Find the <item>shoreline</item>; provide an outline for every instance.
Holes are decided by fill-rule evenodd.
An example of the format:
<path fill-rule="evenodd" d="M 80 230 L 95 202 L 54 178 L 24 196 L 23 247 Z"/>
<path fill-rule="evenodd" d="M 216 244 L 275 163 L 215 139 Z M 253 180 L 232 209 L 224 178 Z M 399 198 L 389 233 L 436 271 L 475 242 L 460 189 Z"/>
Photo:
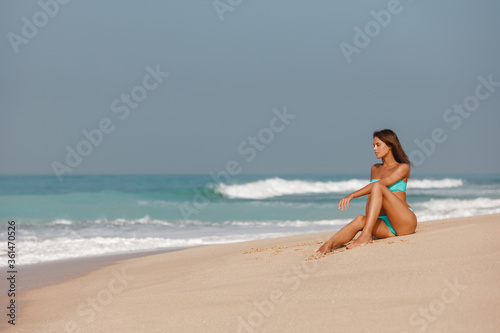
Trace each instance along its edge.
<path fill-rule="evenodd" d="M 231 331 L 250 332 L 262 330 L 274 332 L 285 331 L 321 330 L 327 327 L 336 327 L 340 330 L 383 332 L 417 331 L 424 326 L 427 332 L 449 331 L 465 332 L 481 328 L 484 332 L 500 328 L 500 321 L 496 319 L 500 306 L 496 300 L 500 295 L 497 279 L 500 273 L 500 214 L 420 222 L 416 234 L 376 240 L 370 244 L 348 251 L 341 249 L 315 260 L 306 260 L 334 232 L 326 232 L 199 247 L 164 253 L 138 253 L 136 258 L 126 258 L 96 262 L 92 271 L 80 275 L 74 271 L 70 279 L 22 292 L 16 301 L 25 305 L 17 312 L 16 329 L 21 328 L 28 332 L 49 332 L 64 329 L 71 331 L 120 331 L 125 332 L 148 331 Z M 427 320 L 419 312 L 419 308 L 427 309 L 436 320 Z M 99 307 L 93 308 L 86 303 L 90 296 L 99 301 Z M 124 288 L 117 288 L 119 280 Z M 362 313 L 363 320 L 356 320 Z"/>

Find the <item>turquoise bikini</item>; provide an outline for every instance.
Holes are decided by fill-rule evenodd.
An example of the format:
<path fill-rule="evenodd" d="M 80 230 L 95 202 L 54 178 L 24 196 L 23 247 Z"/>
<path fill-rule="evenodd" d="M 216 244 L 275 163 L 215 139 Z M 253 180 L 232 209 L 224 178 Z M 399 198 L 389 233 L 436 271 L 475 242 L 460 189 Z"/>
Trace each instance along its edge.
<path fill-rule="evenodd" d="M 400 191 L 406 192 L 407 184 L 404 180 L 400 180 L 399 181 L 387 187 L 391 192 Z M 396 232 L 392 226 L 387 216 L 378 216 L 378 218 L 382 219 L 390 230 L 394 235 L 397 235 Z M 369 183 L 372 183 L 381 180 L 379 179 L 374 179 Z M 412 208 L 408 208 L 413 212 L 414 212 Z"/>

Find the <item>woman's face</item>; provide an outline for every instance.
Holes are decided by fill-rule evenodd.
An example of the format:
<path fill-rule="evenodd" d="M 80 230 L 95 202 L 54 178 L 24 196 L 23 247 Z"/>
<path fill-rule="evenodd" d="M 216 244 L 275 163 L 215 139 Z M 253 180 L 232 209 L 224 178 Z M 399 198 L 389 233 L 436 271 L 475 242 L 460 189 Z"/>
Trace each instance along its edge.
<path fill-rule="evenodd" d="M 376 136 L 373 140 L 373 149 L 375 153 L 377 159 L 383 158 L 389 153 L 390 149 L 384 142 L 377 137 Z"/>

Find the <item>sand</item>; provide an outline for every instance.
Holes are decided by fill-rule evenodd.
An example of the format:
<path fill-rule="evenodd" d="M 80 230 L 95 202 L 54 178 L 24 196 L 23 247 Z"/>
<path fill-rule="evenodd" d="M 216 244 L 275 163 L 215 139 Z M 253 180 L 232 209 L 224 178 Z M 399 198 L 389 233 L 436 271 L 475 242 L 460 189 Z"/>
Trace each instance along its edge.
<path fill-rule="evenodd" d="M 340 249 L 331 254 L 312 260 L 314 252 L 332 233 L 321 233 L 195 248 L 119 261 L 73 279 L 21 293 L 16 300 L 23 303 L 16 311 L 16 326 L 6 325 L 5 314 L 2 324 L 7 332 L 337 332 L 500 332 L 500 214 L 419 223 L 416 234 L 382 239 L 352 250 Z"/>

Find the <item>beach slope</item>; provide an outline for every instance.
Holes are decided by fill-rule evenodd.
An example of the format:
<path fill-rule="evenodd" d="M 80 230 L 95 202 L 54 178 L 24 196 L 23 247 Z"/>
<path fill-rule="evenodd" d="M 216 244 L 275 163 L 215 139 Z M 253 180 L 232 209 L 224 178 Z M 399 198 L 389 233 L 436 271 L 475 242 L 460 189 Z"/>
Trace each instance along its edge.
<path fill-rule="evenodd" d="M 380 240 L 352 250 L 339 249 L 326 256 L 312 260 L 313 253 L 332 233 L 311 234 L 230 244 L 201 247 L 121 261 L 71 280 L 29 291 L 19 296 L 23 306 L 18 309 L 15 327 L 7 324 L 6 331 L 39 332 L 336 332 L 500 332 L 500 292 L 500 214 L 496 214 L 419 223 L 416 234 Z"/>

